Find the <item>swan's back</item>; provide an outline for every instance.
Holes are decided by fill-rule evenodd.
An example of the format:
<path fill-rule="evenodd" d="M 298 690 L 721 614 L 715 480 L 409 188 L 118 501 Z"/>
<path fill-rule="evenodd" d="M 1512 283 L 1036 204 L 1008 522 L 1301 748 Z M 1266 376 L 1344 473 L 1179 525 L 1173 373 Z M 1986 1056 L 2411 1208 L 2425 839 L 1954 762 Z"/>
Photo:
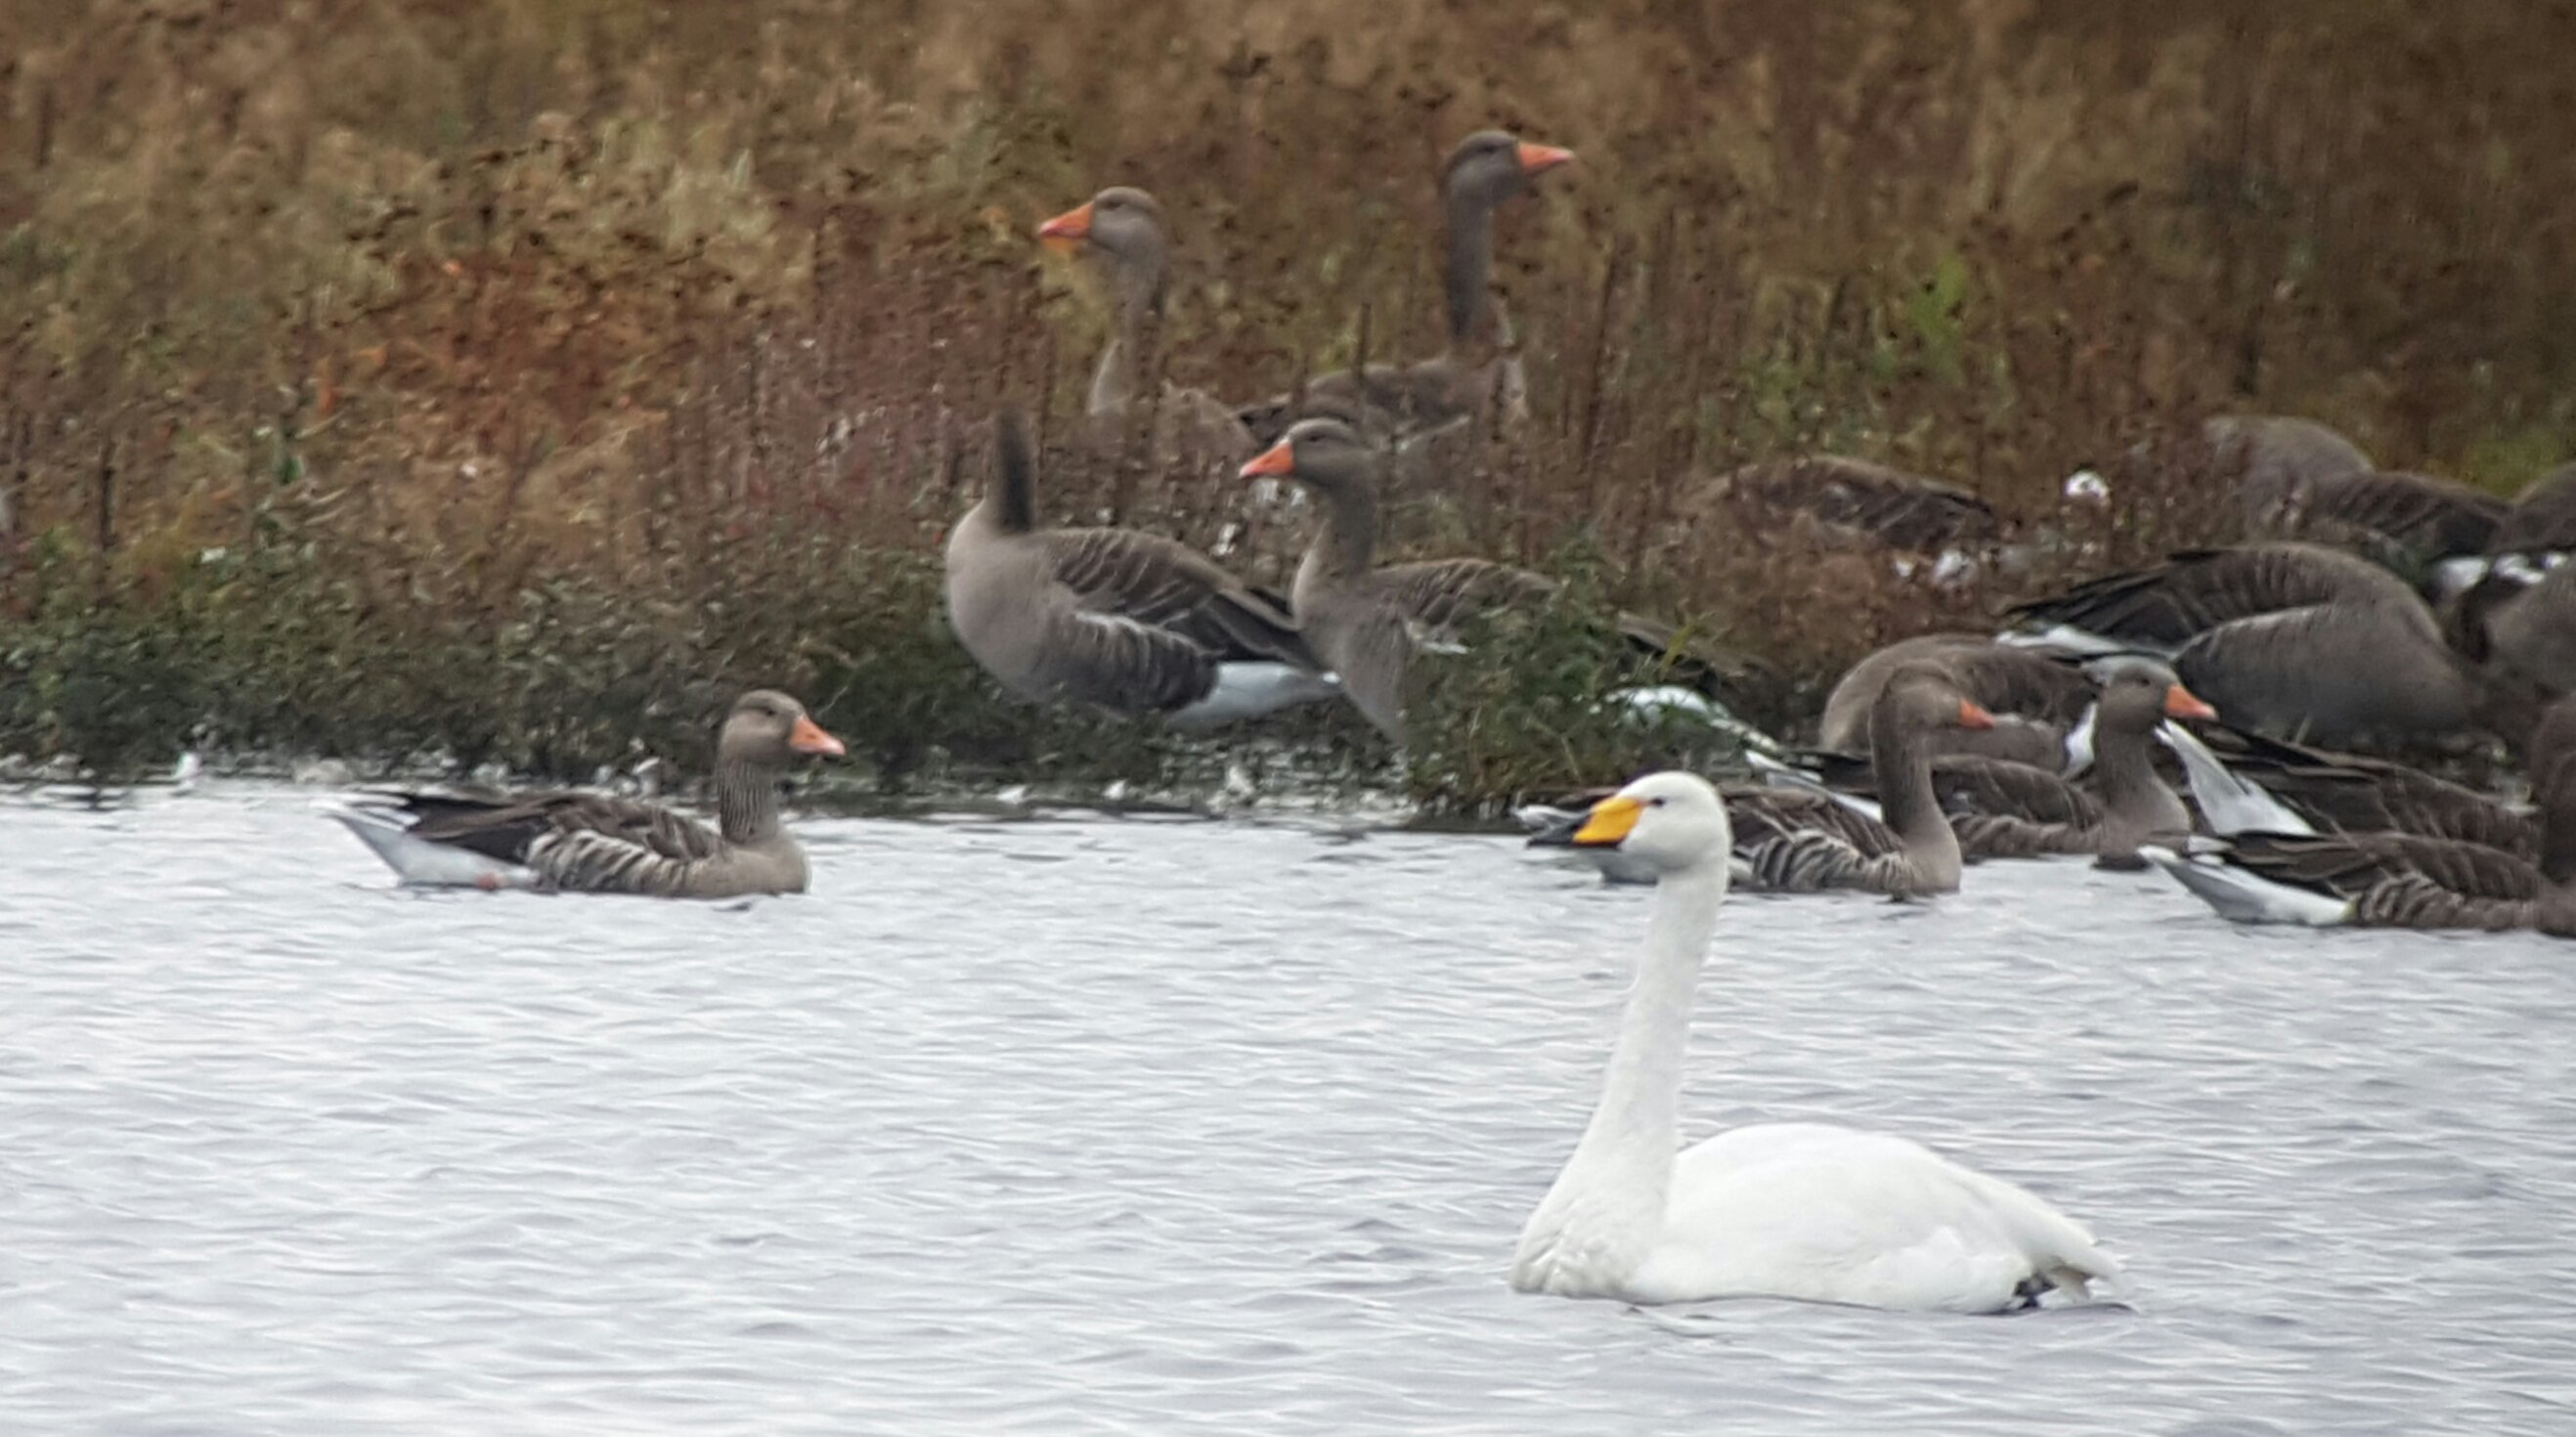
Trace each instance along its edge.
<path fill-rule="evenodd" d="M 2115 1276 L 2119 1265 L 2081 1227 L 2020 1187 L 1959 1165 L 1908 1139 L 1825 1124 L 1757 1124 L 1720 1134 L 1683 1152 L 1676 1166 L 1663 1241 L 1635 1279 L 1640 1296 L 1667 1290 L 1677 1299 L 1717 1292 L 1905 1309 L 1989 1312 L 2010 1308 L 2040 1288 L 2057 1285 L 2083 1295 L 2088 1280 Z"/>

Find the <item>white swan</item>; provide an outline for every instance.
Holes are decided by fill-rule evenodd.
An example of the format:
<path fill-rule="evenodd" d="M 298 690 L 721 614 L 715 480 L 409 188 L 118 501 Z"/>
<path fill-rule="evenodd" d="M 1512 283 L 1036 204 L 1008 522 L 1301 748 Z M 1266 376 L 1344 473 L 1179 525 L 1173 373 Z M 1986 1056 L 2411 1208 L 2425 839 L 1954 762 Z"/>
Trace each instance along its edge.
<path fill-rule="evenodd" d="M 1677 1105 L 1694 988 L 1728 883 L 1729 826 L 1717 791 L 1696 776 L 1667 772 L 1644 777 L 1594 807 L 1576 843 L 1616 847 L 1660 871 L 1646 945 L 1595 1112 L 1570 1160 L 1524 1228 L 1510 1275 L 1517 1291 L 1653 1303 L 1764 1296 L 1895 1309 L 1990 1312 L 2030 1306 L 2051 1286 L 2089 1297 L 2088 1281 L 2116 1276 L 2118 1266 L 2080 1226 L 2016 1185 L 1974 1172 L 1906 1139 L 1810 1122 L 1736 1128 L 1680 1152 Z"/>

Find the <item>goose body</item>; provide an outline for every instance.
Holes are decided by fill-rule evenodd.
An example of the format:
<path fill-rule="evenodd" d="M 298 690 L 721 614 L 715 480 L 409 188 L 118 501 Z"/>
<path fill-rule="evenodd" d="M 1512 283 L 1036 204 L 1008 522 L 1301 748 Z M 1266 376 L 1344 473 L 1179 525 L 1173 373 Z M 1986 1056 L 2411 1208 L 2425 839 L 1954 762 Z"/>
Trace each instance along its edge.
<path fill-rule="evenodd" d="M 1744 886 L 1768 891 L 1801 893 L 1847 888 L 1905 898 L 1956 891 L 1963 861 L 1960 841 L 1936 799 L 1931 772 L 1930 738 L 1946 728 L 1991 726 L 1993 717 L 1959 691 L 1936 665 L 1900 668 L 1877 699 L 1871 718 L 1872 775 L 1882 814 L 1875 820 L 1846 803 L 1819 792 L 1765 787 L 1732 790 L 1725 796 L 1737 855 L 1748 872 Z"/>
<path fill-rule="evenodd" d="M 1695 988 L 1729 883 L 1726 805 L 1703 780 L 1669 772 L 1642 778 L 1593 808 L 1576 842 L 1621 848 L 1659 874 L 1648 933 L 1597 1105 L 1570 1159 L 1523 1228 L 1509 1274 L 1516 1291 L 1651 1304 L 1762 1296 L 1896 1309 L 1985 1313 L 2027 1306 L 2052 1287 L 2079 1297 L 2120 1269 L 2083 1228 L 2025 1189 L 1966 1167 L 1901 1137 L 1818 1123 L 1757 1124 L 1681 1149 L 1678 1098 Z"/>
<path fill-rule="evenodd" d="M 739 699 L 720 733 L 715 783 L 720 822 L 713 828 L 658 802 L 583 793 L 557 793 L 491 798 L 404 792 L 371 796 L 332 813 L 410 885 L 549 890 L 702 899 L 805 891 L 809 871 L 801 848 L 779 823 L 777 786 L 781 771 L 799 756 L 841 756 L 844 745 L 819 728 L 792 697 L 772 691 L 753 691 Z"/>
<path fill-rule="evenodd" d="M 1554 581 L 1530 571 L 1478 558 L 1452 558 L 1385 566 L 1376 563 L 1379 489 L 1385 454 L 1339 419 L 1299 420 L 1278 443 L 1242 468 L 1244 478 L 1291 478 L 1319 494 L 1325 517 L 1295 576 L 1291 597 L 1301 632 L 1318 660 L 1338 676 L 1344 692 L 1376 728 L 1399 744 L 1404 740 L 1405 683 L 1416 655 L 1452 646 L 1475 618 L 1544 603 L 1558 590 Z M 1672 630 L 1640 616 L 1621 615 L 1620 636 L 1639 651 L 1677 666 L 1708 687 L 1733 670 L 1725 659 L 1682 646 Z"/>
<path fill-rule="evenodd" d="M 2497 554 L 2563 554 L 2576 550 L 2576 463 L 2562 466 L 2531 482 L 2520 491 L 2491 536 L 2490 551 Z"/>
<path fill-rule="evenodd" d="M 1293 619 L 1212 561 L 1171 540 L 1122 529 L 1041 530 L 1035 525 L 1034 460 L 1021 416 L 1006 413 L 997 431 L 996 485 L 959 523 L 947 546 L 945 590 L 950 623 L 970 655 L 1009 691 L 1028 702 L 1081 702 L 1128 715 L 1161 714 L 1182 725 L 1218 723 L 1334 696 L 1339 686 L 1314 663 Z"/>
<path fill-rule="evenodd" d="M 2167 742 L 2184 761 L 2186 776 L 2213 832 L 2226 836 L 2242 832 L 2335 833 L 2396 832 L 2475 843 L 2536 861 L 2542 836 L 2539 818 L 2492 796 L 2402 764 L 2358 755 L 2333 753 L 2263 736 L 2220 730 L 2204 742 L 2188 734 L 2167 734 Z M 2534 770 L 2545 767 L 2547 755 L 2535 749 Z"/>
<path fill-rule="evenodd" d="M 2535 929 L 2561 936 L 2576 936 L 2576 697 L 2553 704 L 2535 736 L 2533 790 L 2542 818 L 2536 861 L 2479 843 L 2396 832 L 2328 833 L 2238 832 L 2220 852 L 2184 856 L 2164 849 L 2148 849 L 2148 857 L 2225 917 L 2238 922 L 2419 928 Z"/>
<path fill-rule="evenodd" d="M 2191 831 L 2190 813 L 2154 769 L 2151 737 L 2165 718 L 2216 719 L 2217 712 L 2186 689 L 2167 666 L 2143 658 L 2110 660 L 2104 675 L 2092 764 L 2081 785 L 2050 770 L 1998 760 L 1953 756 L 1934 761 L 1932 777 L 1936 794 L 1968 859 L 2087 855 L 2115 865 L 2138 867 L 2137 849 L 2147 841 L 2181 844 Z"/>
<path fill-rule="evenodd" d="M 1526 142 L 1502 131 L 1483 131 L 1462 140 L 1443 167 L 1442 194 L 1446 226 L 1443 277 L 1448 347 L 1440 356 L 1412 365 L 1378 365 L 1311 378 L 1300 391 L 1241 407 L 1236 414 L 1259 445 L 1275 444 L 1301 417 L 1331 417 L 1379 440 L 1401 443 L 1467 420 L 1492 408 L 1509 417 L 1527 404 L 1517 356 L 1509 354 L 1508 327 L 1490 293 L 1494 217 L 1501 204 L 1528 192 L 1534 177 L 1574 161 L 1570 150 Z"/>
<path fill-rule="evenodd" d="M 1991 503 L 1964 488 L 1836 454 L 1748 464 L 1706 483 L 1696 499 L 1699 507 L 1731 509 L 1769 533 L 1801 517 L 1838 546 L 1887 548 L 1927 553 L 1991 544 L 2003 537 L 2007 525 Z"/>
<path fill-rule="evenodd" d="M 2095 579 L 2056 597 L 2019 605 L 2013 612 L 2026 620 L 2071 627 L 2169 657 L 2182 681 L 2241 727 L 2329 744 L 2447 737 L 2493 716 L 2484 677 L 2468 657 L 2452 648 L 2428 607 L 2403 581 L 2375 564 L 2339 550 L 2304 543 L 2272 543 L 2180 552 L 2162 566 Z"/>

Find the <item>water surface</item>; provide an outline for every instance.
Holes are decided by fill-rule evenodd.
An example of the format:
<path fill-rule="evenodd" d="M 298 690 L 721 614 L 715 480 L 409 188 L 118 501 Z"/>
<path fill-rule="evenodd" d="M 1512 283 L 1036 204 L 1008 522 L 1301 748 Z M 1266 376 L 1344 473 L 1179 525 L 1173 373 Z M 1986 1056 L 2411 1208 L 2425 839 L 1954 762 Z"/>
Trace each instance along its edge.
<path fill-rule="evenodd" d="M 1985 866 L 1940 904 L 1754 899 L 1731 902 L 1701 995 L 1684 1113 L 1694 1137 L 1745 1120 L 1827 1118 L 1899 1130 L 2039 1191 L 2094 1227 L 2130 1267 L 2126 1305 L 1977 1320 L 1744 1301 L 1656 1311 L 1513 1295 L 1502 1278 L 1513 1240 L 1586 1115 L 1646 900 L 1494 839 L 1243 821 L 806 821 L 817 892 L 735 905 L 405 891 L 300 790 L 230 785 L 100 813 L 29 800 L 0 805 L 0 1431 L 38 1433 L 1707 1433 L 2576 1432 L 2576 946 L 2544 939 L 2235 930 L 2154 875 L 2102 875 L 2077 864 Z"/>

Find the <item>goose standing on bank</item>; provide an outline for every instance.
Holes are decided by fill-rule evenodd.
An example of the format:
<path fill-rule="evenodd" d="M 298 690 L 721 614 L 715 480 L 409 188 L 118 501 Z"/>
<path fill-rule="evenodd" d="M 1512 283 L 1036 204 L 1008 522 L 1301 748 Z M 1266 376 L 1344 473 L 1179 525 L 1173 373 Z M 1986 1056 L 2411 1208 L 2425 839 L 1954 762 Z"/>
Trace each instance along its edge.
<path fill-rule="evenodd" d="M 1803 789 L 1733 789 L 1726 795 L 1737 855 L 1750 870 L 1745 886 L 1781 893 L 1848 889 L 1907 897 L 1953 892 L 1959 886 L 1963 857 L 1959 839 L 1937 801 L 1931 774 L 1933 737 L 1951 728 L 1979 729 L 1993 725 L 1993 715 L 1965 696 L 1936 665 L 1912 665 L 1893 674 L 1873 708 L 1870 725 L 1873 779 L 1882 817 L 1874 820 L 1832 797 Z"/>
<path fill-rule="evenodd" d="M 1291 601 L 1307 644 L 1369 721 L 1398 745 L 1403 742 L 1405 681 L 1413 656 L 1424 646 L 1445 641 L 1476 616 L 1546 601 L 1559 587 L 1552 580 L 1527 570 L 1478 558 L 1454 558 L 1381 567 L 1377 564 L 1378 500 L 1384 453 L 1339 419 L 1299 420 L 1277 444 L 1242 467 L 1243 478 L 1293 478 L 1319 495 L 1325 517 L 1294 578 Z M 1640 616 L 1621 615 L 1620 635 L 1643 652 L 1688 664 L 1705 683 L 1728 671 L 1722 658 L 1682 650 L 1672 631 Z"/>
<path fill-rule="evenodd" d="M 1316 666 L 1292 619 L 1209 559 L 1171 540 L 1124 529 L 1041 530 L 1036 524 L 1035 459 L 1024 415 L 1009 409 L 996 423 L 996 473 L 991 491 L 960 520 L 945 550 L 945 589 L 950 623 L 970 655 L 1009 691 L 1030 702 L 1083 702 L 1128 715 L 1160 714 L 1183 726 L 1217 724 L 1334 696 L 1339 686 Z"/>
<path fill-rule="evenodd" d="M 1728 887 L 1728 810 L 1706 782 L 1683 773 L 1643 777 L 1594 807 L 1575 842 L 1618 849 L 1659 872 L 1646 939 L 1596 1108 L 1570 1159 L 1524 1227 L 1509 1276 L 1516 1291 L 1652 1304 L 1764 1296 L 1889 1309 L 1988 1313 L 2032 1306 L 2050 1288 L 2089 1298 L 2091 1281 L 2116 1278 L 2118 1265 L 2083 1228 L 2025 1189 L 1947 1159 L 1908 1139 L 1819 1123 L 1760 1124 L 1734 1129 L 1682 1150 L 1678 1106 L 1695 989 Z"/>
<path fill-rule="evenodd" d="M 2096 635 L 2113 642 L 2168 655 L 2184 683 L 2243 728 L 2332 745 L 2445 738 L 2481 724 L 2517 746 L 2527 735 L 2531 715 L 2512 707 L 2470 656 L 2453 647 L 2425 602 L 2396 575 L 2358 556 L 2318 545 L 2285 542 L 2179 552 L 2161 566 L 2094 579 L 2059 596 L 2015 606 L 2015 616 Z"/>
<path fill-rule="evenodd" d="M 779 822 L 779 779 L 786 768 L 803 756 L 842 757 L 845 745 L 815 724 L 798 700 L 779 692 L 755 689 L 737 700 L 718 735 L 714 784 L 719 821 L 713 829 L 660 803 L 595 794 L 561 793 L 495 798 L 409 793 L 380 794 L 333 813 L 405 880 L 413 885 L 539 889 L 697 899 L 803 892 L 809 873 L 801 847 Z"/>
<path fill-rule="evenodd" d="M 1084 204 L 1044 222 L 1038 232 L 1041 242 L 1092 261 L 1106 278 L 1114 307 L 1114 333 L 1101 354 L 1087 397 L 1086 414 L 1096 425 L 1115 426 L 1143 399 L 1144 386 L 1161 378 L 1160 342 L 1169 285 L 1170 247 L 1159 203 L 1145 190 L 1120 186 L 1102 190 Z M 1201 390 L 1162 383 L 1156 397 L 1152 455 L 1157 463 L 1238 464 L 1258 447 L 1233 410 Z"/>
<path fill-rule="evenodd" d="M 2533 751 L 2550 757 L 2533 772 L 2533 795 L 2542 817 L 2537 862 L 2482 844 L 2395 832 L 2310 834 L 2240 833 L 2219 853 L 2188 855 L 2151 847 L 2146 855 L 2224 917 L 2237 922 L 2428 929 L 2535 930 L 2576 938 L 2576 698 L 2555 704 L 2539 727 Z"/>
<path fill-rule="evenodd" d="M 2094 757 L 2081 786 L 2052 771 L 2007 761 L 1951 755 L 1932 764 L 1933 788 L 1969 860 L 2088 854 L 2116 867 L 2143 868 L 2137 849 L 2146 842 L 2182 845 L 2192 830 L 2191 814 L 2154 768 L 2153 735 L 2165 719 L 2216 720 L 2220 714 L 2189 691 L 2164 664 L 2134 656 L 2106 662 L 2093 747 Z"/>
<path fill-rule="evenodd" d="M 1258 444 L 1275 443 L 1298 419 L 1311 415 L 1337 417 L 1360 431 L 1397 442 L 1468 419 L 1496 400 L 1507 414 L 1526 405 L 1517 358 L 1508 354 L 1507 325 L 1491 294 L 1494 218 L 1503 203 L 1529 192 L 1534 177 L 1574 161 L 1571 150 L 1527 142 L 1503 131 L 1484 131 L 1468 136 L 1452 153 L 1444 167 L 1442 189 L 1445 219 L 1444 294 L 1449 347 L 1436 358 L 1410 365 L 1374 365 L 1312 378 L 1299 394 L 1281 395 L 1236 411 Z"/>

